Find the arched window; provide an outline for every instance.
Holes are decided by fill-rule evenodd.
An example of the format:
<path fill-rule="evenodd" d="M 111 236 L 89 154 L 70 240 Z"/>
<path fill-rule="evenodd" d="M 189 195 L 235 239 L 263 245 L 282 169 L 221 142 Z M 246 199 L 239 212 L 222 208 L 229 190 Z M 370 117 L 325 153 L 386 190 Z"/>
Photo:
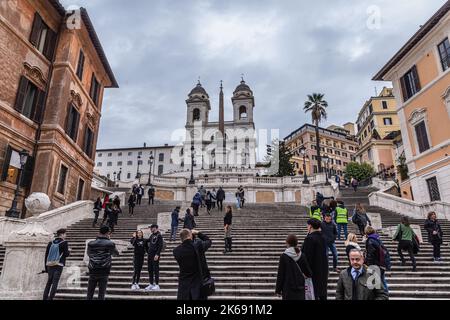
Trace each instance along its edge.
<path fill-rule="evenodd" d="M 247 110 L 245 106 L 240 106 L 239 111 L 239 118 L 240 120 L 245 119 L 247 119 L 248 115 L 247 114 Z"/>
<path fill-rule="evenodd" d="M 200 110 L 197 108 L 193 110 L 193 121 L 199 121 L 200 119 Z"/>

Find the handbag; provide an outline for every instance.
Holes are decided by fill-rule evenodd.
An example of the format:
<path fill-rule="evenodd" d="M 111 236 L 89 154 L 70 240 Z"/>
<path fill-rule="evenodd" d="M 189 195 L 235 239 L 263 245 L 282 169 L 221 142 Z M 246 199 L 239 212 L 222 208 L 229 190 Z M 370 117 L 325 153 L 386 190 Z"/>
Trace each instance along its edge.
<path fill-rule="evenodd" d="M 198 263 L 200 273 L 202 281 L 201 288 L 201 295 L 204 297 L 208 297 L 214 294 L 215 292 L 215 281 L 212 277 L 208 276 L 204 276 L 202 267 L 198 251 L 197 250 L 194 245 L 192 245 L 196 255 Z"/>
<path fill-rule="evenodd" d="M 294 262 L 297 266 L 302 275 L 303 275 L 305 284 L 305 300 L 316 300 L 315 298 L 314 287 L 312 279 L 307 277 L 306 276 L 301 269 L 298 263 L 294 260 Z"/>

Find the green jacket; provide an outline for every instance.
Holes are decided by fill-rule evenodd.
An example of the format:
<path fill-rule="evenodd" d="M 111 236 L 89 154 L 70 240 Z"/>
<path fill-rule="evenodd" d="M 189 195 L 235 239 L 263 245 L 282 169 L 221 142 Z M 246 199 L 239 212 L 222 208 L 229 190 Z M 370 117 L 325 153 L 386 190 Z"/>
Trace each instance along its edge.
<path fill-rule="evenodd" d="M 401 239 L 399 240 L 405 240 L 412 241 L 414 236 L 415 235 L 413 230 L 410 226 L 406 226 L 402 224 L 399 224 L 395 233 L 393 237 L 393 239 L 397 239 L 395 238 L 397 237 L 399 232 L 401 231 Z"/>
<path fill-rule="evenodd" d="M 376 276 L 368 272 L 367 266 L 363 265 L 364 270 L 362 275 L 358 279 L 356 283 L 356 287 L 354 291 L 353 284 L 353 279 L 351 273 L 352 267 L 347 268 L 340 273 L 339 279 L 337 284 L 336 293 L 336 300 L 353 300 L 353 291 L 356 292 L 356 296 L 355 300 L 388 300 L 388 296 L 384 290 L 383 283 L 379 279 L 378 289 L 376 284 L 374 286 L 374 277 Z M 371 286 L 372 284 L 373 288 L 371 289 L 367 286 Z"/>

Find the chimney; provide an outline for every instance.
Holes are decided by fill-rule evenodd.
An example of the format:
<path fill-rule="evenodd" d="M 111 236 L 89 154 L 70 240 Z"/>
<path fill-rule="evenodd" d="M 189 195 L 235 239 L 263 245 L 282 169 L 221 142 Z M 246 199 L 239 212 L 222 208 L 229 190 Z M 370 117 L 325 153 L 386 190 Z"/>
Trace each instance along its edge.
<path fill-rule="evenodd" d="M 168 147 L 168 144 L 164 144 L 165 147 Z"/>

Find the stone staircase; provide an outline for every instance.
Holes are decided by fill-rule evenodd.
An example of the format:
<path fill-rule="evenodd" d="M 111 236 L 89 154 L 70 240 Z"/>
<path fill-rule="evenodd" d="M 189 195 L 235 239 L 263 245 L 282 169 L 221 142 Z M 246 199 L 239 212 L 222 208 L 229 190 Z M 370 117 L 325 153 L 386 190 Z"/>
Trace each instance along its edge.
<path fill-rule="evenodd" d="M 212 275 L 216 280 L 216 295 L 210 299 L 275 299 L 274 290 L 279 256 L 285 249 L 284 240 L 289 233 L 297 234 L 301 242 L 306 235 L 306 222 L 308 218 L 304 207 L 292 204 L 250 204 L 241 210 L 234 210 L 233 225 L 233 253 L 223 255 L 223 214 L 216 211 L 209 217 L 203 209 L 196 219 L 198 229 L 206 233 L 214 242 L 207 254 L 208 263 Z M 427 243 L 422 244 L 417 260 L 417 272 L 412 272 L 408 259 L 407 266 L 402 266 L 396 251 L 396 244 L 383 234 L 382 239 L 390 251 L 393 261 L 393 270 L 386 274 L 390 290 L 390 299 L 421 299 L 450 299 L 450 246 L 449 248 L 450 222 L 441 221 L 445 236 L 442 251 L 443 262 L 436 264 L 432 262 L 432 246 Z M 180 242 L 167 242 L 167 249 L 161 254 L 160 277 L 161 292 L 131 291 L 133 249 L 128 249 L 119 256 L 114 258 L 106 299 L 176 299 L 178 266 L 172 254 L 173 249 Z M 135 215 L 129 218 L 127 207 L 119 220 L 119 224 L 112 239 L 128 241 L 138 225 L 156 223 L 158 212 L 167 212 L 173 209 L 174 203 L 157 202 L 154 206 L 143 205 L 135 208 Z M 68 227 L 68 239 L 72 253 L 67 262 L 81 262 L 84 254 L 85 240 L 95 238 L 99 229 L 91 227 L 92 219 L 87 219 Z M 376 207 L 369 206 L 367 195 L 375 189 L 362 188 L 356 192 L 350 189 L 342 189 L 341 196 L 350 210 L 358 201 L 366 206 L 367 211 L 381 213 L 383 227 L 398 225 L 401 215 Z M 85 299 L 88 277 L 82 273 L 81 288 L 59 288 L 56 299 Z M 343 270 L 347 265 L 344 245 L 342 240 L 337 242 L 339 257 L 338 267 Z M 334 300 L 338 274 L 331 271 L 329 277 L 329 298 Z M 148 284 L 147 264 L 145 263 L 141 278 L 141 289 Z M 0 245 L 0 272 L 6 249 Z M 423 225 L 423 220 L 412 219 L 411 223 Z M 356 232 L 356 227 L 349 223 L 349 232 Z M 427 239 L 424 229 L 422 237 Z M 168 241 L 168 233 L 163 236 Z"/>

